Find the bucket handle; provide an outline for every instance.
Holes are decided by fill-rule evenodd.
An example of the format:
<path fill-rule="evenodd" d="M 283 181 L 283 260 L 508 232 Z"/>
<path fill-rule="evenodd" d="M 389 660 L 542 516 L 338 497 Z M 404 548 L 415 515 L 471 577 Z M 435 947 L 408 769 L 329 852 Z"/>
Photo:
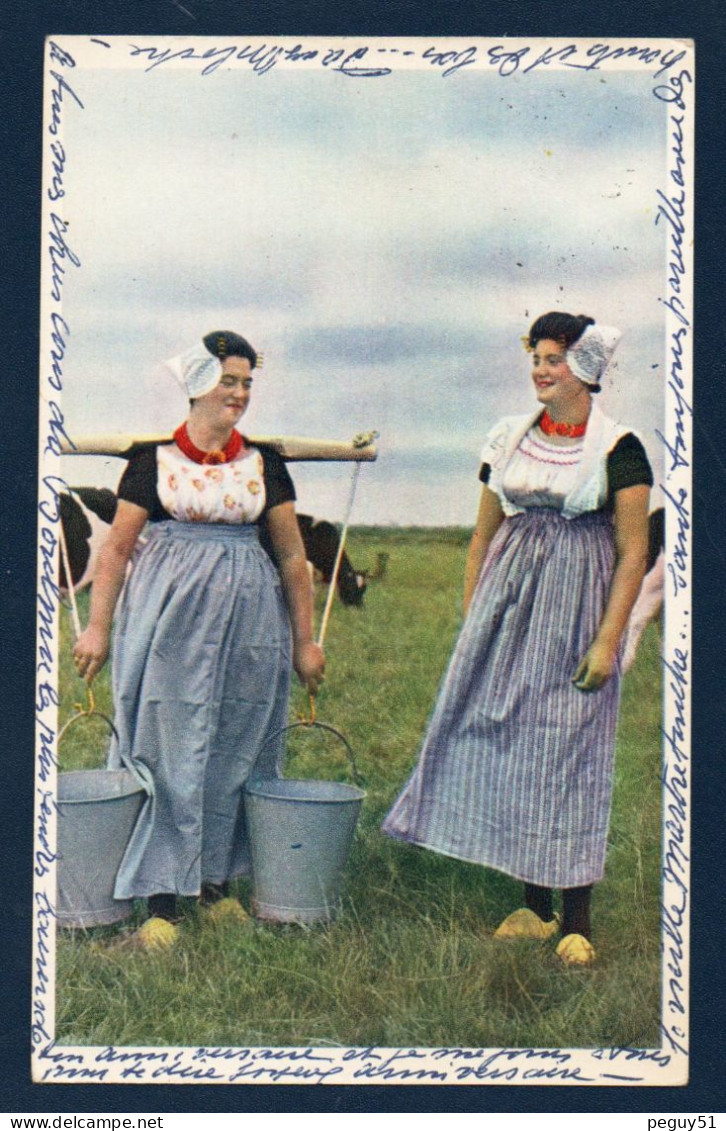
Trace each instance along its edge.
<path fill-rule="evenodd" d="M 357 767 L 356 757 L 348 741 L 342 733 L 331 725 L 313 719 L 309 721 L 301 721 L 287 725 L 274 733 L 268 738 L 266 745 L 268 745 L 281 736 L 292 730 L 302 728 L 308 729 L 315 728 L 320 729 L 332 734 L 342 742 L 349 760 L 353 779 L 357 786 L 362 787 L 362 779 Z"/>
<path fill-rule="evenodd" d="M 96 717 L 101 719 L 106 723 L 114 738 L 119 742 L 119 736 L 117 728 L 111 718 L 104 713 L 96 709 L 93 694 L 89 686 L 87 692 L 87 706 L 84 710 L 80 703 L 74 704 L 77 713 L 69 718 L 59 732 L 57 740 L 58 746 L 65 735 L 72 725 L 85 718 Z M 141 771 L 135 764 L 131 763 L 121 755 L 122 767 L 135 778 L 151 799 L 154 794 L 153 782 L 149 776 Z"/>
<path fill-rule="evenodd" d="M 106 715 L 95 708 L 95 701 L 91 687 L 87 686 L 87 705 L 85 710 L 80 703 L 74 704 L 76 712 L 63 726 L 58 735 L 57 741 L 59 745 L 66 733 L 73 724 L 84 718 L 94 717 L 93 716 L 101 718 L 108 726 L 113 735 L 118 742 L 118 732 L 113 721 Z"/>

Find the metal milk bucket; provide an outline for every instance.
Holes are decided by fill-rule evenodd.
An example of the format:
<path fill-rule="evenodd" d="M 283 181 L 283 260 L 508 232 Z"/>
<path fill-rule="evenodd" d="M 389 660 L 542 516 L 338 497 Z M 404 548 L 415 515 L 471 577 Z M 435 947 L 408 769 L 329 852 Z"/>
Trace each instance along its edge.
<path fill-rule="evenodd" d="M 245 788 L 245 809 L 251 854 L 253 887 L 252 910 L 257 918 L 284 923 L 306 923 L 331 920 L 338 908 L 342 873 L 348 858 L 365 792 L 358 786 L 334 781 L 279 778 L 249 781 Z M 353 753 L 345 738 L 335 729 L 323 723 L 294 723 L 282 733 L 301 727 L 316 727 L 331 733 L 343 742 L 350 760 L 354 779 L 359 780 Z"/>
<path fill-rule="evenodd" d="M 133 901 L 113 899 L 116 874 L 147 793 L 138 778 L 128 770 L 93 769 L 66 772 L 58 774 L 57 821 L 57 887 L 56 910 L 59 926 L 69 928 L 86 928 L 110 924 L 129 918 Z M 101 716 L 114 731 L 113 723 L 99 712 L 93 711 L 74 716 L 60 731 L 59 742 L 72 723 L 91 714 Z"/>

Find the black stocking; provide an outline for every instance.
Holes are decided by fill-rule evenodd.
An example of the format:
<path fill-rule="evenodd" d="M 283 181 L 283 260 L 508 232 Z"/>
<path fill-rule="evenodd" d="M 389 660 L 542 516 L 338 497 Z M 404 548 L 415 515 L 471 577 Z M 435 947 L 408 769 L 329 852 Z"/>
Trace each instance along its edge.
<path fill-rule="evenodd" d="M 589 940 L 591 936 L 590 907 L 592 884 L 575 888 L 563 889 L 563 912 L 562 935 L 579 934 Z"/>
<path fill-rule="evenodd" d="M 228 897 L 229 893 L 229 882 L 224 882 L 219 884 L 208 881 L 203 881 L 201 890 L 200 901 L 203 905 L 208 906 Z"/>
<path fill-rule="evenodd" d="M 151 917 L 158 917 L 174 923 L 178 919 L 177 910 L 177 900 L 175 895 L 170 893 L 162 893 L 149 896 L 148 901 L 148 909 Z"/>
<path fill-rule="evenodd" d="M 550 922 L 554 916 L 553 907 L 553 892 L 551 888 L 544 887 L 526 883 L 524 887 L 525 903 L 527 907 L 538 915 L 540 919 L 546 922 Z"/>

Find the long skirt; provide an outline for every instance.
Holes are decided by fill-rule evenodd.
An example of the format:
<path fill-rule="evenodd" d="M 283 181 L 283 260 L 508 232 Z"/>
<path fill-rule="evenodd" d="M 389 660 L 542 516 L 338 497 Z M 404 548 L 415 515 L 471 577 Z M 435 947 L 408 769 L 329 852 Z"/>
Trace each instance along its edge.
<path fill-rule="evenodd" d="M 202 881 L 221 883 L 250 869 L 243 805 L 243 788 L 249 777 L 278 777 L 282 740 L 274 736 L 286 725 L 291 661 L 290 626 L 277 571 L 260 545 L 256 527 L 169 521 L 156 525 L 133 568 L 124 593 L 115 632 L 112 681 L 118 739 L 112 746 L 108 764 L 133 768 L 152 793 L 139 818 L 116 879 L 115 898 L 143 897 L 155 893 L 198 894 Z"/>
<path fill-rule="evenodd" d="M 601 878 L 605 861 L 620 680 L 619 669 L 598 692 L 584 693 L 572 686 L 573 674 L 595 636 L 603 614 L 614 565 L 613 519 L 601 511 L 566 520 L 554 509 L 534 508 L 503 522 L 492 541 L 426 735 L 418 765 L 384 822 L 383 830 L 391 836 L 543 886 L 566 887 L 585 885 Z"/>

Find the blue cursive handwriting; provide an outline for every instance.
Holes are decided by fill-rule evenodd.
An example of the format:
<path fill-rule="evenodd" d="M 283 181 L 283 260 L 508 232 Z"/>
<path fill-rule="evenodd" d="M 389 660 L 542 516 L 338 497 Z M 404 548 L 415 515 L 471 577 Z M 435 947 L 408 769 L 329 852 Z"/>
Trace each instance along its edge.
<path fill-rule="evenodd" d="M 322 51 L 316 48 L 305 48 L 300 44 L 288 47 L 264 43 L 257 46 L 232 44 L 221 47 L 209 47 L 200 51 L 192 45 L 176 51 L 148 46 L 129 45 L 131 58 L 144 56 L 148 64 L 144 70 L 148 72 L 175 60 L 201 61 L 205 63 L 200 73 L 204 76 L 212 74 L 224 65 L 234 61 L 244 61 L 256 74 L 261 75 L 270 71 L 280 62 L 294 63 L 316 61 L 327 69 L 358 78 L 382 77 L 391 74 L 391 68 L 383 66 L 367 66 L 362 64 L 369 54 L 369 47 L 362 46 L 349 51 L 341 48 Z"/>
<path fill-rule="evenodd" d="M 57 854 L 53 851 L 49 834 L 49 819 L 55 811 L 55 802 L 51 790 L 38 790 L 37 819 L 37 826 L 36 830 L 37 842 L 35 853 L 35 859 L 34 874 L 40 878 L 48 874 L 52 863 L 58 859 Z"/>
<path fill-rule="evenodd" d="M 690 778 L 689 719 L 690 671 L 687 622 L 689 611 L 681 606 L 689 597 L 690 540 L 691 536 L 690 481 L 681 481 L 690 464 L 690 426 L 692 413 L 685 376 L 685 360 L 691 332 L 690 308 L 692 283 L 690 267 L 688 232 L 690 209 L 690 182 L 684 130 L 688 95 L 692 81 L 690 72 L 676 67 L 686 53 L 675 53 L 665 81 L 654 88 L 654 97 L 669 105 L 669 162 L 667 187 L 657 190 L 655 224 L 664 226 L 667 236 L 666 294 L 658 299 L 669 311 L 667 378 L 667 421 L 663 432 L 657 432 L 670 460 L 662 486 L 666 507 L 666 564 L 674 604 L 672 619 L 681 616 L 680 646 L 672 646 L 669 639 L 664 657 L 666 714 L 662 773 L 664 815 L 662 923 L 664 982 L 662 1030 L 664 1055 L 687 1054 L 685 1023 L 687 996 L 685 935 L 690 902 L 688 830 Z"/>
<path fill-rule="evenodd" d="M 376 41 L 361 44 L 352 49 L 342 45 L 330 46 L 298 42 L 291 45 L 264 42 L 235 42 L 205 46 L 191 42 L 180 48 L 133 43 L 126 44 L 129 56 L 142 62 L 147 73 L 174 62 L 189 62 L 199 64 L 200 75 L 207 77 L 222 69 L 243 63 L 258 75 L 268 74 L 282 63 L 318 67 L 354 78 L 384 78 L 394 73 L 394 67 L 376 62 L 376 56 L 386 55 L 386 63 L 395 61 L 394 57 L 415 57 L 448 78 L 467 68 L 476 67 L 495 70 L 504 79 L 516 73 L 528 74 L 553 64 L 588 72 L 598 72 L 607 64 L 630 58 L 653 71 L 656 80 L 668 75 L 668 81 L 657 86 L 658 97 L 680 104 L 683 86 L 690 78 L 687 72 L 671 73 L 687 52 L 639 44 L 627 46 L 597 43 L 584 46 L 576 43 L 513 47 L 508 44 L 495 44 L 485 49 L 473 44 L 439 47 L 435 42 L 416 50 L 385 46 Z"/>

